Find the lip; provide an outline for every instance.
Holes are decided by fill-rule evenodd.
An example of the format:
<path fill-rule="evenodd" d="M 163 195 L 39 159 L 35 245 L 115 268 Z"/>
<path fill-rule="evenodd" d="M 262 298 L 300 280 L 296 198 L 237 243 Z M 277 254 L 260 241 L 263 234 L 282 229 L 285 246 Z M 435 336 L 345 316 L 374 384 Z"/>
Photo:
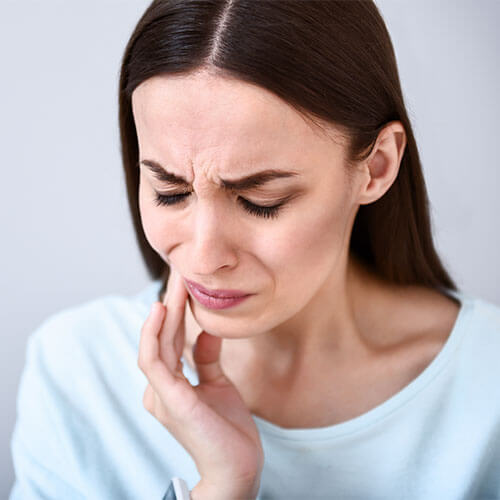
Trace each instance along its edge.
<path fill-rule="evenodd" d="M 250 295 L 245 292 L 240 290 L 228 289 L 215 289 L 217 290 L 208 289 L 197 283 L 192 281 L 185 278 L 186 283 L 192 288 L 196 289 L 204 294 L 213 298 L 225 299 L 236 298 L 240 298 L 245 297 Z"/>
<path fill-rule="evenodd" d="M 185 279 L 188 287 L 192 295 L 200 304 L 209 309 L 219 310 L 229 308 L 238 305 L 253 294 L 246 294 L 238 290 L 208 290 L 194 283 L 189 280 Z M 216 296 L 205 293 L 204 289 L 212 293 L 216 293 L 225 296 Z M 234 294 L 236 293 L 240 295 L 236 295 L 228 296 L 228 294 Z"/>

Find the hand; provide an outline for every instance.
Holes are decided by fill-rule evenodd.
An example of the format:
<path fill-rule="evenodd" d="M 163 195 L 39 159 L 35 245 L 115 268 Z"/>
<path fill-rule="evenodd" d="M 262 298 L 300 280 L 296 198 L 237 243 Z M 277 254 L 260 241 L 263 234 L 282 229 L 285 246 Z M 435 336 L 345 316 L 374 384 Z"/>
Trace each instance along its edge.
<path fill-rule="evenodd" d="M 212 493 L 202 496 L 201 491 L 213 492 L 213 498 L 224 499 L 255 498 L 259 488 L 260 476 L 264 462 L 263 450 L 258 430 L 249 411 L 236 388 L 223 372 L 220 363 L 222 339 L 203 331 L 199 334 L 193 350 L 193 358 L 199 378 L 199 385 L 193 387 L 183 374 L 181 358 L 185 340 L 184 316 L 188 293 L 180 275 L 172 269 L 163 303 L 155 302 L 141 330 L 138 365 L 149 381 L 143 397 L 143 405 L 175 438 L 192 456 L 202 479 L 193 490 L 191 498 L 208 498 L 212 498 Z"/>

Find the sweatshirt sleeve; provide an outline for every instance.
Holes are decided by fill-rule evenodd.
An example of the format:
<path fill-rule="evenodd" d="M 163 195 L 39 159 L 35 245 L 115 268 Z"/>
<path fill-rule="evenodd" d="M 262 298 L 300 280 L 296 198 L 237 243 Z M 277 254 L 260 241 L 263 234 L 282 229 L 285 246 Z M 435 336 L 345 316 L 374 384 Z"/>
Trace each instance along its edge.
<path fill-rule="evenodd" d="M 53 376 L 50 368 L 44 360 L 43 350 L 40 338 L 41 328 L 29 337 L 27 345 L 25 366 L 21 375 L 17 397 L 17 416 L 10 444 L 15 474 L 15 480 L 10 493 L 9 500 L 65 500 L 70 498 L 76 500 L 85 498 L 81 484 L 74 454 L 75 450 L 71 450 L 62 430 L 66 426 L 71 425 L 71 411 L 60 385 L 60 381 Z"/>

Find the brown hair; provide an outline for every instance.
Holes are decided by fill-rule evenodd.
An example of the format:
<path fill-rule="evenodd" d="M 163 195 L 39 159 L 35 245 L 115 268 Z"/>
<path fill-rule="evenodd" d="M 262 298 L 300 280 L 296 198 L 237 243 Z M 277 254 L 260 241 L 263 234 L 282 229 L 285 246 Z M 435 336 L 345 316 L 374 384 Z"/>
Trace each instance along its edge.
<path fill-rule="evenodd" d="M 348 167 L 368 157 L 380 131 L 389 121 L 398 120 L 404 126 L 407 142 L 397 178 L 386 193 L 376 201 L 358 208 L 351 235 L 350 252 L 381 277 L 396 284 L 418 284 L 437 289 L 458 290 L 438 256 L 433 242 L 428 198 L 417 146 L 404 103 L 393 46 L 381 14 L 372 0 L 279 0 L 154 0 L 140 19 L 126 47 L 122 62 L 119 86 L 119 119 L 122 156 L 126 179 L 128 199 L 138 243 L 151 278 L 168 280 L 169 267 L 147 242 L 141 223 L 138 200 L 139 177 L 137 136 L 131 106 L 131 93 L 143 81 L 157 74 L 184 74 L 204 70 L 258 85 L 274 93 L 314 123 L 330 123 L 346 131 L 350 140 L 347 147 Z"/>

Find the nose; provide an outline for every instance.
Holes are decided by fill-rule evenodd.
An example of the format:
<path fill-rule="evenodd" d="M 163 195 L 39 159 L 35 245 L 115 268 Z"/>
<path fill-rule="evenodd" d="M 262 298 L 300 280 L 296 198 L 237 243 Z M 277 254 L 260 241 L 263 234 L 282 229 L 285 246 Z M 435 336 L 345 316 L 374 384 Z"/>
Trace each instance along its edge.
<path fill-rule="evenodd" d="M 230 208 L 213 200 L 204 202 L 198 201 L 197 206 L 194 210 L 194 222 L 192 226 L 190 263 L 191 261 L 191 270 L 195 276 L 205 276 L 214 275 L 220 268 L 232 268 L 236 266 L 238 261 L 236 241 L 238 235 L 237 228 L 233 226 L 236 221 L 231 215 Z"/>

